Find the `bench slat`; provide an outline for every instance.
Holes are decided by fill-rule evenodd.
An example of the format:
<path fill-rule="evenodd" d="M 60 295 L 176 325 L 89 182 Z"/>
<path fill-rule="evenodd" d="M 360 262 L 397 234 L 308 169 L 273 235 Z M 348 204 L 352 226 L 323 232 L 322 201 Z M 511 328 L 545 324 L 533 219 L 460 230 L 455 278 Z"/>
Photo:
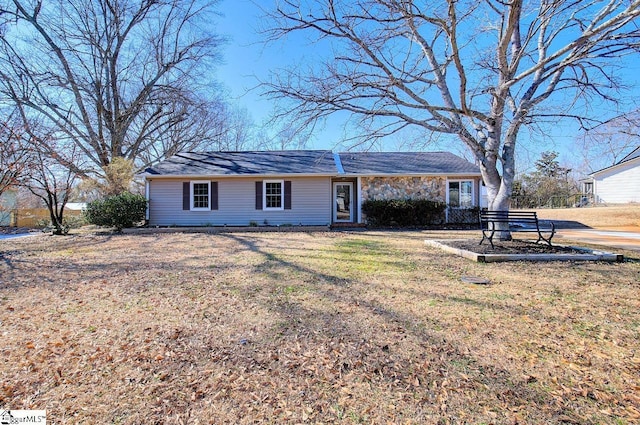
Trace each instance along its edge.
<path fill-rule="evenodd" d="M 485 239 L 488 239 L 493 249 L 493 238 L 496 232 L 502 231 L 517 232 L 536 232 L 538 236 L 537 242 L 544 241 L 551 247 L 551 240 L 555 233 L 555 226 L 552 221 L 551 228 L 540 228 L 539 222 L 536 212 L 513 211 L 480 211 L 480 221 L 483 237 L 479 244 L 482 244 Z M 508 229 L 496 229 L 496 224 L 506 224 Z M 546 239 L 541 232 L 551 233 Z"/>

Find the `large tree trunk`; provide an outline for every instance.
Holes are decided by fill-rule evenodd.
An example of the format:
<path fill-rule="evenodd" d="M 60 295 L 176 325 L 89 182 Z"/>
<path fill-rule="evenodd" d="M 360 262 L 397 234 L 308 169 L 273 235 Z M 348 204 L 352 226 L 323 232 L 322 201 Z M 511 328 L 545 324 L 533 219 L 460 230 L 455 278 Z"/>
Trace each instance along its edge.
<path fill-rule="evenodd" d="M 510 194 L 511 190 L 504 188 L 509 185 L 505 183 L 503 178 L 499 178 L 499 181 L 496 185 L 494 180 L 487 178 L 485 172 L 482 172 L 487 190 L 488 200 L 488 210 L 493 211 L 508 211 L 510 207 Z M 496 223 L 495 228 L 500 231 L 496 235 L 499 239 L 504 241 L 513 239 L 512 238 L 506 223 Z"/>
<path fill-rule="evenodd" d="M 489 150 L 484 152 L 484 157 L 480 159 L 482 177 L 487 189 L 488 201 L 488 209 L 491 211 L 509 211 L 515 173 L 515 157 L 514 153 L 516 134 L 519 126 L 513 126 L 507 133 L 500 158 Z M 507 223 L 500 223 L 495 225 L 498 231 L 499 240 L 512 240 Z M 498 160 L 500 160 L 502 171 L 502 176 L 498 171 Z M 499 145 L 490 141 L 487 145 Z"/>
<path fill-rule="evenodd" d="M 64 209 L 64 205 L 59 206 L 52 204 L 47 204 L 48 210 L 49 208 L 50 217 L 53 229 L 52 232 L 55 235 L 66 235 L 69 229 L 65 226 L 63 216 Z"/>

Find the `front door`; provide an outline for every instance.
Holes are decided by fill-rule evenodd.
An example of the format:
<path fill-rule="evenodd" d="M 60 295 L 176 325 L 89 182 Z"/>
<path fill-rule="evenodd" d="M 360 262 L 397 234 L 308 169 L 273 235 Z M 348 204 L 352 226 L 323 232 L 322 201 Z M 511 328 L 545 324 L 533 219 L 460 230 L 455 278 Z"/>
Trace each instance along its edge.
<path fill-rule="evenodd" d="M 353 183 L 349 182 L 340 182 L 338 183 L 334 183 L 334 222 L 353 222 Z"/>

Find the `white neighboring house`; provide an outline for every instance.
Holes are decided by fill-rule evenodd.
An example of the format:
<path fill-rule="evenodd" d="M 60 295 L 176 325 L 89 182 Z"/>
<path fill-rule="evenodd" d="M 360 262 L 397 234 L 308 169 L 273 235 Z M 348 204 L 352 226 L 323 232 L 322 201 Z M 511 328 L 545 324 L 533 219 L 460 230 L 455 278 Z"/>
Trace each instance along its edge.
<path fill-rule="evenodd" d="M 595 172 L 590 175 L 592 179 L 593 185 L 592 189 L 595 201 L 597 203 L 620 204 L 625 203 L 640 202 L 640 145 L 636 149 L 617 163 L 611 166 Z"/>

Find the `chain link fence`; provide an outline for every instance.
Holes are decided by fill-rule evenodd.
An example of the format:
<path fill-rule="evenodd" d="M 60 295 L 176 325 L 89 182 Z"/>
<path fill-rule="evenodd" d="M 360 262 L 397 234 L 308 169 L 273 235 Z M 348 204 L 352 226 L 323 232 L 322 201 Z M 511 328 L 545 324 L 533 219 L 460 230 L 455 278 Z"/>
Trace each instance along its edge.
<path fill-rule="evenodd" d="M 529 196 L 513 196 L 511 204 L 511 209 L 559 208 L 572 208 L 588 206 L 594 204 L 594 199 L 592 195 L 578 194 L 564 196 L 554 196 L 542 198 L 538 198 Z M 479 225 L 479 207 L 469 208 L 458 208 L 449 206 L 447 210 L 447 224 Z"/>
<path fill-rule="evenodd" d="M 592 205 L 594 201 L 592 195 L 576 194 L 566 195 L 546 197 L 524 196 L 516 196 L 512 197 L 511 206 L 512 209 L 552 208 L 571 208 Z"/>
<path fill-rule="evenodd" d="M 479 224 L 479 211 L 480 211 L 478 207 L 472 208 L 461 208 L 449 207 L 447 213 L 447 222 L 450 224 Z"/>

